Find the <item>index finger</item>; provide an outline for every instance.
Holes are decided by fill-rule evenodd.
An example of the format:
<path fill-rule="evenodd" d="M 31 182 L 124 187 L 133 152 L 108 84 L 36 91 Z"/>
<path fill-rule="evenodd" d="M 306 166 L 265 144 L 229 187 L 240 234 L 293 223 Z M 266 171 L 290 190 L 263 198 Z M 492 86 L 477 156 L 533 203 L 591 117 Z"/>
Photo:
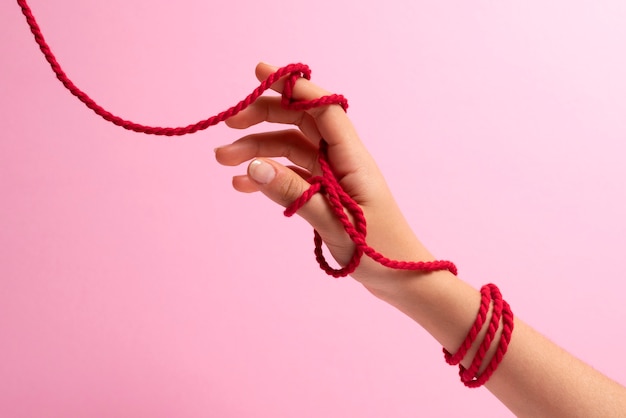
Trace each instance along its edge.
<path fill-rule="evenodd" d="M 322 136 L 330 146 L 344 144 L 351 144 L 349 145 L 361 144 L 357 133 L 342 107 L 338 105 L 326 105 L 305 110 L 315 121 L 319 131 Z M 300 78 L 295 84 L 293 91 L 293 99 L 300 101 L 309 101 L 333 94 L 304 78 Z M 259 63 L 255 70 L 257 78 L 262 81 L 268 78 L 272 73 L 276 72 L 279 68 L 265 63 Z M 271 88 L 275 91 L 282 94 L 285 88 L 285 82 L 286 78 L 282 78 L 273 84 Z"/>

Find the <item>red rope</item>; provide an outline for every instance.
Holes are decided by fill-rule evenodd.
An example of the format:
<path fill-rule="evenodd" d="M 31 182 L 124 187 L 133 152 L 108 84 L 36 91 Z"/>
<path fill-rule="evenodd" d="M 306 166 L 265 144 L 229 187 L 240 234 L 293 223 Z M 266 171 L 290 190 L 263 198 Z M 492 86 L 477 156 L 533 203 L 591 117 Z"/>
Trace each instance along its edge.
<path fill-rule="evenodd" d="M 503 327 L 498 347 L 490 363 L 484 371 L 478 376 L 470 376 L 462 377 L 462 380 L 466 387 L 475 388 L 484 385 L 495 371 L 500 363 L 501 363 L 507 351 L 512 335 L 514 327 L 514 316 L 508 303 L 503 300 L 502 303 L 502 311 Z"/>
<path fill-rule="evenodd" d="M 299 78 L 310 79 L 311 72 L 308 66 L 301 64 L 291 64 L 281 68 L 274 72 L 246 97 L 234 106 L 216 115 L 190 125 L 175 128 L 146 126 L 119 117 L 104 109 L 72 82 L 61 67 L 46 41 L 26 0 L 16 0 L 20 6 L 36 42 L 56 76 L 67 89 L 90 109 L 107 121 L 128 130 L 136 132 L 155 135 L 178 136 L 194 133 L 224 121 L 242 111 L 255 101 L 279 79 L 287 76 L 282 95 L 282 105 L 286 108 L 294 110 L 306 110 L 317 107 L 337 104 L 347 111 L 348 101 L 341 95 L 334 94 L 307 101 L 293 100 L 293 92 L 295 84 Z M 389 259 L 368 246 L 365 240 L 366 234 L 366 223 L 364 215 L 360 207 L 341 187 L 329 165 L 325 141 L 321 140 L 319 159 L 323 174 L 310 180 L 312 186 L 284 212 L 286 216 L 290 216 L 306 203 L 316 192 L 326 192 L 334 212 L 338 216 L 347 232 L 355 243 L 356 249 L 350 262 L 343 268 L 338 270 L 331 268 L 324 258 L 319 235 L 315 232 L 316 257 L 322 269 L 335 277 L 345 276 L 353 272 L 359 264 L 361 256 L 365 254 L 387 267 L 410 270 L 431 271 L 446 269 L 456 274 L 456 267 L 450 261 L 418 262 L 406 262 Z M 344 212 L 344 207 L 355 217 L 355 225 L 351 224 Z"/>
<path fill-rule="evenodd" d="M 292 98 L 295 84 L 299 78 L 310 79 L 311 72 L 308 66 L 301 64 L 291 64 L 281 68 L 274 72 L 246 97 L 235 105 L 222 112 L 193 124 L 176 128 L 147 126 L 124 119 L 111 113 L 99 105 L 72 82 L 61 67 L 46 41 L 26 0 L 17 0 L 36 42 L 55 75 L 66 88 L 90 109 L 107 121 L 128 130 L 145 134 L 169 136 L 180 136 L 197 132 L 224 121 L 242 111 L 254 102 L 277 81 L 286 76 L 281 103 L 284 108 L 295 110 L 306 110 L 317 107 L 337 104 L 347 111 L 348 103 L 344 96 L 334 94 L 307 101 L 299 101 Z M 318 159 L 323 174 L 309 179 L 310 187 L 284 211 L 285 216 L 292 216 L 317 193 L 325 194 L 334 213 L 355 245 L 353 256 L 345 266 L 339 269 L 332 268 L 323 255 L 322 240 L 318 232 L 314 230 L 315 255 L 320 267 L 329 275 L 336 277 L 343 277 L 355 271 L 364 255 L 389 268 L 427 272 L 447 270 L 457 275 L 456 265 L 449 261 L 412 262 L 389 259 L 368 245 L 366 241 L 367 228 L 364 214 L 358 203 L 344 191 L 333 172 L 328 160 L 327 143 L 322 139 L 320 143 Z M 451 364 L 458 364 L 471 346 L 483 325 L 490 301 L 494 299 L 494 309 L 487 334 L 470 368 L 466 370 L 461 367 L 461 376 L 464 383 L 469 386 L 477 386 L 483 384 L 493 372 L 505 354 L 513 327 L 513 316 L 507 303 L 503 301 L 499 292 L 494 285 L 489 285 L 481 290 L 481 305 L 477 318 L 468 335 L 456 354 L 452 355 L 446 351 L 446 360 Z M 501 315 L 504 319 L 504 328 L 498 349 L 487 369 L 476 379 L 475 376 L 498 328 Z M 354 223 L 350 222 L 345 210 L 353 217 Z"/>
<path fill-rule="evenodd" d="M 147 126 L 126 120 L 107 111 L 81 90 L 72 82 L 61 67 L 46 41 L 36 20 L 26 0 L 17 0 L 37 43 L 56 76 L 67 89 L 90 109 L 107 121 L 128 130 L 145 134 L 169 136 L 179 136 L 197 132 L 224 121 L 242 111 L 255 101 L 278 80 L 287 75 L 309 79 L 311 72 L 307 65 L 301 64 L 292 64 L 278 70 L 261 83 L 253 92 L 240 102 L 228 109 L 204 120 L 182 127 L 172 128 Z M 326 96 L 310 102 L 294 102 L 291 97 L 293 86 L 283 95 L 288 108 L 297 109 L 307 105 L 318 106 L 333 104 L 339 104 L 347 109 L 347 100 L 342 96 L 336 95 Z"/>
<path fill-rule="evenodd" d="M 486 284 L 481 289 L 481 304 L 475 321 L 462 344 L 454 355 L 444 349 L 444 355 L 447 363 L 451 365 L 459 364 L 475 341 L 485 321 L 490 304 L 493 300 L 493 310 L 486 334 L 469 368 L 459 367 L 459 375 L 463 383 L 468 387 L 473 388 L 478 387 L 486 383 L 504 357 L 511 339 L 514 325 L 514 319 L 513 314 L 507 302 L 503 300 L 500 292 L 495 284 Z M 494 339 L 500 324 L 501 318 L 503 322 L 503 327 L 498 347 L 492 359 L 486 369 L 479 376 L 477 374 Z"/>
<path fill-rule="evenodd" d="M 444 348 L 443 351 L 446 362 L 450 365 L 456 365 L 460 363 L 467 353 L 476 339 L 485 322 L 491 300 L 491 293 L 489 287 L 483 286 L 481 289 L 481 303 L 475 321 L 462 344 L 454 355 L 453 355 Z"/>

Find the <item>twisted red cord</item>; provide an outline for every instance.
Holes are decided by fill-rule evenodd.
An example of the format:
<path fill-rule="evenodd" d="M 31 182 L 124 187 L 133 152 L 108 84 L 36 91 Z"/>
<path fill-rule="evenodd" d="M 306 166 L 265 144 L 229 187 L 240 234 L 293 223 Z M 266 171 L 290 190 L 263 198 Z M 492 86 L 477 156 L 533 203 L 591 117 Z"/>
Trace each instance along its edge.
<path fill-rule="evenodd" d="M 488 286 L 483 286 L 480 291 L 481 295 L 481 301 L 478 313 L 477 314 L 476 319 L 465 339 L 457 351 L 453 355 L 444 348 L 443 351 L 446 362 L 450 365 L 456 365 L 460 363 L 467 353 L 476 339 L 485 322 L 491 300 L 491 292 Z"/>
<path fill-rule="evenodd" d="M 338 104 L 346 111 L 348 107 L 347 100 L 341 95 L 333 94 L 312 100 L 302 101 L 293 99 L 294 86 L 299 78 L 310 79 L 311 72 L 308 66 L 301 64 L 291 64 L 281 68 L 274 72 L 246 97 L 235 105 L 222 112 L 193 124 L 176 128 L 147 126 L 123 119 L 104 109 L 72 82 L 61 67 L 46 41 L 26 0 L 17 0 L 36 42 L 55 75 L 67 89 L 90 109 L 107 121 L 128 130 L 152 135 L 177 136 L 194 133 L 224 121 L 242 111 L 253 103 L 278 80 L 285 78 L 281 103 L 284 108 L 295 110 L 306 110 L 317 107 Z M 337 269 L 330 266 L 324 256 L 322 248 L 322 240 L 318 232 L 314 230 L 315 256 L 320 266 L 326 273 L 335 277 L 345 276 L 353 272 L 358 266 L 364 254 L 388 268 L 429 272 L 441 270 L 447 270 L 457 275 L 456 265 L 449 261 L 412 262 L 389 259 L 369 246 L 366 241 L 367 230 L 365 216 L 357 202 L 344 191 L 332 170 L 328 158 L 328 145 L 322 138 L 320 142 L 318 159 L 322 174 L 309 179 L 310 187 L 284 211 L 285 216 L 292 216 L 317 193 L 323 193 L 329 201 L 333 211 L 354 243 L 355 249 L 351 259 L 344 267 Z M 463 357 L 476 338 L 484 323 L 490 300 L 494 299 L 494 310 L 487 334 L 474 361 L 468 370 L 461 369 L 461 376 L 464 383 L 471 387 L 483 384 L 494 371 L 506 352 L 513 328 L 513 316 L 507 303 L 501 300 L 501 296 L 494 285 L 488 285 L 489 292 L 482 292 L 481 305 L 476 321 L 458 351 L 453 355 L 444 350 L 448 363 L 457 364 Z M 479 376 L 474 377 L 496 333 L 501 315 L 504 319 L 504 328 L 498 349 L 487 369 Z M 352 224 L 345 210 L 354 218 Z"/>
<path fill-rule="evenodd" d="M 460 374 L 461 378 L 464 382 L 469 381 L 475 377 L 483 361 L 499 327 L 500 320 L 502 313 L 503 302 L 501 293 L 495 285 L 490 284 L 483 286 L 488 288 L 491 293 L 491 297 L 493 304 L 491 319 L 488 325 L 487 332 L 469 368 L 465 369 L 461 365 L 460 370 Z"/>
<path fill-rule="evenodd" d="M 222 122 L 247 108 L 277 81 L 286 76 L 281 103 L 284 108 L 295 110 L 306 110 L 322 106 L 337 104 L 347 111 L 348 102 L 342 95 L 334 94 L 307 101 L 293 100 L 294 86 L 299 78 L 311 79 L 311 70 L 305 64 L 290 64 L 275 71 L 245 98 L 227 110 L 193 124 L 176 128 L 166 128 L 143 125 L 123 119 L 106 110 L 75 85 L 64 72 L 45 40 L 32 12 L 25 0 L 17 0 L 40 49 L 56 76 L 67 89 L 90 109 L 107 121 L 131 131 L 154 135 L 177 136 L 191 134 Z M 449 261 L 435 261 L 421 262 L 393 260 L 386 257 L 366 244 L 367 225 L 363 211 L 356 201 L 344 191 L 333 172 L 328 159 L 328 144 L 322 139 L 320 143 L 318 159 L 323 174 L 308 179 L 311 186 L 285 210 L 285 216 L 292 216 L 317 193 L 325 194 L 333 211 L 354 243 L 355 249 L 351 259 L 343 268 L 335 269 L 329 265 L 322 250 L 322 238 L 314 229 L 315 257 L 321 268 L 328 274 L 335 277 L 347 276 L 357 268 L 364 254 L 386 267 L 395 269 L 425 271 L 447 270 L 457 275 L 456 266 Z M 457 352 L 453 355 L 444 349 L 446 361 L 450 364 L 458 364 L 473 344 L 484 324 L 490 302 L 494 302 L 493 313 L 485 336 L 468 370 L 460 366 L 459 373 L 464 384 L 469 387 L 476 387 L 484 384 L 494 372 L 506 353 L 513 329 L 513 313 L 495 285 L 489 284 L 481 288 L 481 303 L 475 322 Z M 500 324 L 500 318 L 503 318 L 503 329 L 498 348 L 487 368 L 478 377 L 476 375 L 493 340 Z M 354 218 L 351 223 L 345 210 Z"/>
<path fill-rule="evenodd" d="M 107 121 L 128 130 L 152 135 L 179 136 L 200 131 L 224 121 L 242 111 L 255 101 L 278 80 L 286 75 L 290 75 L 296 78 L 303 77 L 309 80 L 311 72 L 308 66 L 301 64 L 292 64 L 279 69 L 260 84 L 252 93 L 235 105 L 226 110 L 199 122 L 182 127 L 173 128 L 148 126 L 132 122 L 115 115 L 103 108 L 72 82 L 61 67 L 44 38 L 40 28 L 26 0 L 16 0 L 20 6 L 37 44 L 57 77 L 67 89 L 90 109 Z M 347 109 L 347 102 L 343 96 L 332 95 L 320 98 L 312 102 L 316 106 L 320 106 L 332 104 L 339 104 Z M 284 98 L 289 108 L 297 109 L 308 104 L 292 101 L 291 96 L 294 86 L 292 84 Z"/>
<path fill-rule="evenodd" d="M 26 0 L 17 0 L 39 47 L 56 76 L 67 89 L 90 109 L 107 121 L 128 130 L 153 135 L 179 136 L 200 131 L 224 121 L 242 111 L 255 101 L 279 79 L 286 77 L 281 103 L 286 108 L 294 110 L 306 110 L 317 107 L 337 104 L 347 111 L 348 105 L 347 100 L 341 95 L 334 94 L 307 101 L 299 101 L 292 98 L 295 84 L 299 78 L 310 79 L 311 72 L 308 66 L 301 64 L 290 64 L 275 71 L 245 98 L 235 105 L 226 110 L 199 122 L 185 126 L 176 128 L 147 126 L 123 119 L 104 109 L 72 82 L 61 67 L 46 41 Z M 427 271 L 447 269 L 456 274 L 456 267 L 449 261 L 419 262 L 406 262 L 389 259 L 368 246 L 365 240 L 366 234 L 366 224 L 364 214 L 359 206 L 341 187 L 328 163 L 326 143 L 322 140 L 319 153 L 319 159 L 323 172 L 322 176 L 311 179 L 311 187 L 285 211 L 286 216 L 293 214 L 317 192 L 326 193 L 334 212 L 340 219 L 346 230 L 357 246 L 351 261 L 343 268 L 338 270 L 331 268 L 323 256 L 320 236 L 315 231 L 316 258 L 323 270 L 336 277 L 348 275 L 355 270 L 361 257 L 364 253 L 385 266 L 392 268 Z M 355 218 L 355 225 L 351 224 L 344 212 L 344 206 Z"/>
<path fill-rule="evenodd" d="M 56 76 L 67 89 L 90 109 L 107 121 L 128 130 L 154 135 L 177 136 L 194 133 L 224 121 L 248 107 L 276 82 L 286 76 L 281 103 L 284 108 L 295 110 L 306 110 L 322 106 L 337 104 L 347 111 L 348 102 L 342 95 L 334 94 L 307 101 L 293 100 L 294 86 L 299 78 L 311 79 L 311 70 L 305 64 L 290 64 L 275 71 L 245 98 L 229 109 L 196 123 L 176 128 L 166 128 L 143 125 L 123 119 L 106 110 L 75 85 L 64 72 L 45 40 L 32 12 L 25 0 L 17 0 L 40 49 Z M 317 193 L 325 194 L 333 211 L 354 243 L 355 249 L 351 259 L 343 268 L 335 269 L 328 264 L 322 250 L 322 238 L 314 229 L 315 257 L 321 268 L 330 276 L 341 277 L 350 274 L 358 267 L 363 253 L 384 266 L 396 269 L 424 271 L 448 270 L 457 275 L 456 266 L 449 261 L 418 262 L 393 260 L 386 257 L 366 244 L 367 224 L 361 206 L 344 191 L 333 172 L 328 159 L 328 144 L 322 139 L 320 143 L 318 159 L 322 174 L 308 179 L 311 186 L 285 210 L 285 216 L 292 216 Z M 454 355 L 444 349 L 446 361 L 450 364 L 458 364 L 473 344 L 484 324 L 490 303 L 493 299 L 494 308 L 487 332 L 471 365 L 467 370 L 460 366 L 460 378 L 466 386 L 475 387 L 484 384 L 494 372 L 506 353 L 513 329 L 513 314 L 496 286 L 490 284 L 481 288 L 481 304 L 475 321 L 462 344 Z M 503 318 L 503 329 L 498 348 L 487 368 L 478 377 L 476 375 L 493 340 L 500 324 L 500 318 Z M 351 215 L 355 221 L 351 222 L 345 210 Z"/>
<path fill-rule="evenodd" d="M 486 383 L 503 359 L 511 339 L 514 323 L 514 317 L 508 303 L 502 299 L 502 295 L 495 284 L 487 284 L 481 288 L 481 303 L 477 317 L 467 336 L 456 353 L 452 355 L 444 348 L 444 355 L 448 364 L 455 365 L 461 361 L 475 341 L 484 324 L 490 304 L 493 300 L 493 307 L 492 316 L 488 326 L 487 332 L 469 368 L 465 368 L 460 364 L 459 369 L 459 375 L 462 381 L 467 387 L 476 388 Z M 503 323 L 503 327 L 498 347 L 486 369 L 479 376 L 477 374 L 492 343 L 498 330 L 501 318 Z"/>
<path fill-rule="evenodd" d="M 479 376 L 463 380 L 464 385 L 470 388 L 476 388 L 484 385 L 495 371 L 500 363 L 501 363 L 507 351 L 512 335 L 514 327 L 514 316 L 510 307 L 506 301 L 503 301 L 502 315 L 503 327 L 501 336 L 497 350 L 488 366 Z"/>

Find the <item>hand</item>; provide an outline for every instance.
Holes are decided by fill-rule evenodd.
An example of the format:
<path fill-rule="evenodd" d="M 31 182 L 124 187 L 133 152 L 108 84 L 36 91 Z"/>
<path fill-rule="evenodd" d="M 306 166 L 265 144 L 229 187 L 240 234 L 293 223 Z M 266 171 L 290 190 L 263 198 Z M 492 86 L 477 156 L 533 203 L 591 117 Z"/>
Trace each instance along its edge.
<path fill-rule="evenodd" d="M 244 129 L 264 121 L 298 126 L 299 130 L 293 129 L 245 136 L 232 144 L 216 149 L 216 159 L 220 164 L 232 166 L 251 160 L 246 174 L 233 177 L 233 185 L 236 190 L 246 193 L 260 191 L 280 205 L 287 207 L 311 186 L 306 179 L 319 174 L 318 149 L 322 138 L 327 142 L 329 162 L 341 186 L 361 207 L 367 220 L 368 233 L 367 238 L 368 244 L 387 257 L 408 261 L 433 261 L 432 257 L 411 231 L 393 198 L 380 171 L 360 140 L 355 130 L 343 109 L 336 104 L 303 111 L 288 110 L 281 106 L 280 97 L 262 97 L 246 109 L 225 122 L 232 128 Z M 318 193 L 297 212 L 317 230 L 336 261 L 341 265 L 348 262 L 354 251 L 354 245 L 332 212 L 326 199 Z M 384 286 L 382 278 L 392 274 L 402 274 L 402 272 L 393 272 L 364 257 L 360 265 L 352 275 L 372 290 Z M 310 100 L 331 94 L 303 78 L 296 82 L 293 95 L 295 100 Z M 259 64 L 256 69 L 257 78 L 262 81 L 278 68 L 265 64 Z M 271 159 L 273 157 L 285 157 L 296 166 L 286 167 Z M 271 86 L 273 90 L 281 93 L 284 86 L 284 79 Z"/>

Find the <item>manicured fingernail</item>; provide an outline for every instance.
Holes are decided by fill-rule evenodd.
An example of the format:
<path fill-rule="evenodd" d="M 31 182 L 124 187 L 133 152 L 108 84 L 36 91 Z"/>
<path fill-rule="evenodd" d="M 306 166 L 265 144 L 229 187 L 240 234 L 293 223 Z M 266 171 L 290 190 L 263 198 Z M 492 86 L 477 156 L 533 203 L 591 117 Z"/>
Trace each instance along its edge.
<path fill-rule="evenodd" d="M 267 184 L 271 182 L 274 178 L 276 174 L 274 167 L 267 163 L 261 160 L 255 159 L 250 164 L 248 170 L 249 175 L 257 182 L 261 184 Z"/>

